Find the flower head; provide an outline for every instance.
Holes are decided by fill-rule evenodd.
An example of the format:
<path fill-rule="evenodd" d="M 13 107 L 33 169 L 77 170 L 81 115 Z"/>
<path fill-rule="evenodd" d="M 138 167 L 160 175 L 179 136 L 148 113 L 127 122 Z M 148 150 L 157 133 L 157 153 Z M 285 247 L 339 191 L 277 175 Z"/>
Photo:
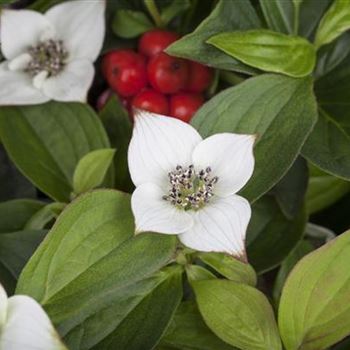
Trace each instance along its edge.
<path fill-rule="evenodd" d="M 256 136 L 225 133 L 213 135 L 204 140 L 193 127 L 179 120 L 143 111 L 136 111 L 134 131 L 129 147 L 128 160 L 130 173 L 136 188 L 132 196 L 132 208 L 135 218 L 137 232 L 150 231 L 167 234 L 178 234 L 181 242 L 188 247 L 201 251 L 225 252 L 243 258 L 245 254 L 244 244 L 246 231 L 251 215 L 250 205 L 246 199 L 235 194 L 247 183 L 253 172 L 254 166 L 253 146 Z"/>
<path fill-rule="evenodd" d="M 43 309 L 35 300 L 28 296 L 18 295 L 8 298 L 4 289 L 0 284 L 0 349 L 13 350 L 68 350 L 60 340 L 50 320 Z"/>
<path fill-rule="evenodd" d="M 94 72 L 93 63 L 97 57 L 102 46 L 105 28 L 104 18 L 105 0 L 77 0 L 60 4 L 51 8 L 44 14 L 29 10 L 11 10 L 5 9 L 1 11 L 1 45 L 2 53 L 6 60 L 0 64 L 0 105 L 27 104 L 35 104 L 47 102 L 51 99 L 61 101 L 84 101 L 93 79 Z"/>

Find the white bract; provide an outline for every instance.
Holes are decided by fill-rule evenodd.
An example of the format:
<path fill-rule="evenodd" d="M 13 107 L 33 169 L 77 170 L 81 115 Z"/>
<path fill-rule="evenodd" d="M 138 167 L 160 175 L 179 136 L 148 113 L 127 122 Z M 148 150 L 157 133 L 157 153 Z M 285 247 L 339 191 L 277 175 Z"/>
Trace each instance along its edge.
<path fill-rule="evenodd" d="M 50 320 L 43 309 L 35 300 L 30 297 L 22 295 L 18 295 L 7 298 L 7 294 L 0 284 L 0 350 L 68 350 L 61 341 Z"/>
<path fill-rule="evenodd" d="M 2 9 L 1 14 L 1 45 L 2 53 L 6 60 L 0 64 L 0 105 L 16 105 L 45 103 L 51 99 L 61 101 L 85 101 L 88 90 L 92 82 L 94 74 L 93 63 L 96 59 L 102 47 L 105 29 L 105 22 L 104 18 L 105 0 L 77 0 L 60 4 L 51 8 L 44 14 L 29 10 L 16 10 Z"/>
<path fill-rule="evenodd" d="M 128 152 L 129 171 L 136 188 L 132 196 L 132 208 L 135 218 L 137 232 L 149 231 L 168 234 L 178 234 L 181 242 L 188 247 L 201 251 L 224 252 L 245 259 L 245 234 L 251 215 L 251 209 L 247 200 L 235 194 L 245 185 L 253 173 L 254 165 L 253 147 L 256 136 L 228 133 L 216 134 L 204 140 L 193 127 L 176 119 L 142 111 L 136 111 L 134 129 Z"/>

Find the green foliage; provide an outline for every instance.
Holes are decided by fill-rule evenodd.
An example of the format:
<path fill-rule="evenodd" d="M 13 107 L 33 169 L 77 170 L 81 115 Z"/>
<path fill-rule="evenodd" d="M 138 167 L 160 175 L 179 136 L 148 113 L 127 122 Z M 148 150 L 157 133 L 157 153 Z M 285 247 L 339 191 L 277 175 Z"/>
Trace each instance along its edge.
<path fill-rule="evenodd" d="M 0 233 L 14 232 L 23 229 L 30 218 L 45 205 L 44 203 L 36 200 L 22 199 L 18 199 L 16 200 L 12 200 L 0 203 Z"/>
<path fill-rule="evenodd" d="M 173 277 L 177 270 L 156 272 L 163 266 L 167 264 L 174 253 L 174 238 L 151 234 L 145 234 L 134 237 L 133 217 L 130 210 L 129 195 L 110 190 L 99 190 L 81 196 L 65 209 L 42 244 L 32 257 L 21 275 L 17 288 L 17 294 L 28 294 L 41 302 L 71 349 L 89 349 L 104 341 L 114 343 L 114 331 L 124 335 L 123 321 L 127 322 L 126 317 L 135 318 L 131 312 L 137 307 L 147 307 L 148 299 L 155 300 L 150 294 L 159 292 L 158 288 L 164 291 L 170 289 L 160 286 L 168 280 L 173 286 L 173 308 L 175 308 L 179 299 L 178 278 Z M 172 313 L 169 308 L 166 318 L 165 315 L 162 322 L 164 329 Z M 140 336 L 139 342 L 146 341 Z M 134 337 L 134 333 L 128 333 L 130 337 Z M 88 328 L 89 332 L 81 332 Z M 146 304 L 139 306 L 141 302 Z"/>
<path fill-rule="evenodd" d="M 112 146 L 117 149 L 117 154 L 114 158 L 115 177 L 114 182 L 116 188 L 127 192 L 131 192 L 133 188 L 128 169 L 127 155 L 128 147 L 132 132 L 132 125 L 127 111 L 123 107 L 119 101 L 115 96 L 112 96 L 101 111 L 99 116 L 105 128 Z"/>
<path fill-rule="evenodd" d="M 0 200 L 4 201 L 17 198 L 34 198 L 36 194 L 35 188 L 16 168 L 10 160 L 7 155 L 0 141 L 0 184 L 1 182 L 0 191 Z"/>
<path fill-rule="evenodd" d="M 94 112 L 86 105 L 75 103 L 66 103 L 50 102 L 43 105 L 32 106 L 2 107 L 0 111 L 0 137 L 9 155 L 19 169 L 40 189 L 54 199 L 60 201 L 68 201 L 73 188 L 73 172 L 81 157 L 93 150 L 109 147 L 108 139 L 101 123 Z"/>
<path fill-rule="evenodd" d="M 226 255 L 222 253 L 199 253 L 198 255 L 199 259 L 222 275 L 228 279 L 236 282 L 243 283 L 253 286 L 256 286 L 257 278 L 254 269 L 248 264 L 240 261 L 236 259 L 231 256 Z"/>
<path fill-rule="evenodd" d="M 288 34 L 294 34 L 294 14 L 295 8 L 292 0 L 288 0 L 282 1 L 280 2 L 276 1 L 264 0 L 260 0 L 260 5 L 269 28 L 277 32 Z"/>
<path fill-rule="evenodd" d="M 240 284 L 230 281 L 214 280 L 192 282 L 196 297 L 199 309 L 206 323 L 211 329 L 216 334 L 226 342 L 243 350 L 281 350 L 282 348 L 272 308 L 264 295 L 256 289 L 244 284 Z"/>
<path fill-rule="evenodd" d="M 350 249 L 350 230 L 302 259 L 292 271 L 283 289 L 279 309 L 279 327 L 284 344 L 287 350 L 323 350 L 336 343 L 350 333 L 350 313 L 348 305 L 350 289 L 349 267 Z"/>
<path fill-rule="evenodd" d="M 284 215 L 289 219 L 296 217 L 302 206 L 308 185 L 309 177 L 307 162 L 302 158 L 298 157 L 286 174 L 275 186 L 271 191 L 280 207 Z"/>
<path fill-rule="evenodd" d="M 231 70 L 251 74 L 257 71 L 251 68 L 231 57 L 223 53 L 218 52 L 215 48 L 206 44 L 206 40 L 215 34 L 227 31 L 240 30 L 245 30 L 253 28 L 260 27 L 260 22 L 253 8 L 247 0 L 238 0 L 232 1 L 220 0 L 215 8 L 212 12 L 198 27 L 195 31 L 185 36 L 171 45 L 166 50 L 169 54 L 197 61 L 218 68 Z"/>
<path fill-rule="evenodd" d="M 308 139 L 303 147 L 302 153 L 308 160 L 326 172 L 344 179 L 350 180 L 350 155 L 348 151 L 350 148 L 350 135 L 344 127 L 335 119 L 323 110 L 320 110 L 318 121 Z"/>
<path fill-rule="evenodd" d="M 202 318 L 195 303 L 191 301 L 187 301 L 181 303 L 175 314 L 174 318 L 161 341 L 161 345 L 158 350 L 176 349 L 177 350 L 234 350 L 237 349 L 224 342 L 219 338 L 207 327 Z"/>
<path fill-rule="evenodd" d="M 293 77 L 303 77 L 308 75 L 312 72 L 315 65 L 316 56 L 316 52 L 312 44 L 303 38 L 296 36 L 287 35 L 269 30 L 260 29 L 260 30 L 239 31 L 222 33 L 213 36 L 206 42 L 250 66 L 269 72 L 281 73 Z"/>
<path fill-rule="evenodd" d="M 251 263 L 257 272 L 261 273 L 279 265 L 285 259 L 301 238 L 304 232 L 307 216 L 304 208 L 299 208 L 298 214 L 294 217 L 289 219 L 284 215 L 273 197 L 265 196 L 252 205 L 253 214 L 248 228 L 247 237 L 247 250 L 249 262 Z"/>
<path fill-rule="evenodd" d="M 323 209 L 328 207 L 333 204 L 347 193 L 350 191 L 350 183 L 347 181 L 338 178 L 328 174 L 320 170 L 314 166 L 310 166 L 310 176 L 308 188 L 306 195 L 306 205 L 307 209 L 310 214 L 317 212 Z"/>
<path fill-rule="evenodd" d="M 160 274 L 163 274 L 162 279 L 158 285 L 154 287 L 126 317 L 122 321 L 116 330 L 93 348 L 96 350 L 102 349 L 111 350 L 118 348 L 122 349 L 135 350 L 152 349 L 158 342 L 172 318 L 174 313 L 182 298 L 182 282 L 181 278 L 182 270 L 179 266 L 175 266 L 164 269 Z"/>
<path fill-rule="evenodd" d="M 135 11 L 125 9 L 121 9 L 116 11 L 113 21 L 112 26 L 114 33 L 119 36 L 123 38 L 132 38 L 136 37 L 145 32 L 153 28 L 154 27 L 152 23 L 149 19 L 143 12 Z"/>
<path fill-rule="evenodd" d="M 305 240 L 300 240 L 297 245 L 290 253 L 281 265 L 278 271 L 274 285 L 273 292 L 273 297 L 277 305 L 278 303 L 283 287 L 289 274 L 298 261 L 303 257 L 314 250 L 314 247 L 309 242 Z"/>
<path fill-rule="evenodd" d="M 162 23 L 166 25 L 167 24 L 177 16 L 189 9 L 191 5 L 190 0 L 173 0 L 170 4 L 161 11 L 161 17 Z"/>
<path fill-rule="evenodd" d="M 73 189 L 75 194 L 80 194 L 95 188 L 101 185 L 112 162 L 115 154 L 115 149 L 101 149 L 90 152 L 81 158 L 78 163 L 73 175 Z"/>
<path fill-rule="evenodd" d="M 215 279 L 216 277 L 215 275 L 205 268 L 199 265 L 186 265 L 186 271 L 187 277 L 190 283 L 194 281 L 205 280 L 211 279 Z"/>
<path fill-rule="evenodd" d="M 33 215 L 42 209 L 45 203 L 33 200 L 18 199 L 0 203 L 0 279 L 2 284 L 10 295 L 14 292 L 18 276 L 27 261 L 31 256 L 45 235 L 47 231 L 31 229 L 26 227 L 27 223 Z"/>
<path fill-rule="evenodd" d="M 344 32 L 350 28 L 350 0 L 334 0 L 331 6 L 325 14 L 322 19 L 317 30 L 315 41 L 315 46 L 319 47 L 332 41 Z"/>
<path fill-rule="evenodd" d="M 203 137 L 222 132 L 230 132 L 252 134 L 257 134 L 258 138 L 254 148 L 255 162 L 255 168 L 253 176 L 241 194 L 251 201 L 255 201 L 277 183 L 292 165 L 308 135 L 311 131 L 317 118 L 316 105 L 312 90 L 312 82 L 311 78 L 297 79 L 275 75 L 263 75 L 248 80 L 238 86 L 230 88 L 220 93 L 205 104 L 196 114 L 192 123 L 199 131 Z M 285 142 L 285 140 L 293 140 L 293 142 Z"/>

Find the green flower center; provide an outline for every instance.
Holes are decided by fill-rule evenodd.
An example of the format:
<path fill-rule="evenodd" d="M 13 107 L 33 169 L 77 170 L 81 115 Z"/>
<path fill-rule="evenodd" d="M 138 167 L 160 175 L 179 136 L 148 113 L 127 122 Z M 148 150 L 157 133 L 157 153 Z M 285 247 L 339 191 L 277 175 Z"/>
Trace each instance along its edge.
<path fill-rule="evenodd" d="M 52 39 L 42 42 L 36 46 L 30 47 L 28 51 L 32 58 L 32 59 L 25 70 L 34 76 L 43 71 L 47 71 L 49 76 L 54 76 L 61 72 L 65 65 L 68 54 L 61 40 L 50 40 Z"/>
<path fill-rule="evenodd" d="M 198 210 L 208 203 L 213 194 L 213 188 L 218 180 L 217 176 L 211 177 L 211 168 L 209 167 L 196 173 L 193 164 L 186 168 L 178 165 L 175 170 L 168 174 L 170 184 L 170 188 L 168 194 L 164 195 L 163 199 L 169 202 L 178 208 L 184 210 Z"/>

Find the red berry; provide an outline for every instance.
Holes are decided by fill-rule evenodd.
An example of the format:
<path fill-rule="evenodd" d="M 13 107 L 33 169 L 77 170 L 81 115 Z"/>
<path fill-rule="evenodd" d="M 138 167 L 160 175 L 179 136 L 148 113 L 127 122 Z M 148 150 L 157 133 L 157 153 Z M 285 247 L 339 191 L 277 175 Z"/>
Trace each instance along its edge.
<path fill-rule="evenodd" d="M 162 93 L 169 94 L 175 93 L 184 88 L 186 84 L 188 77 L 188 66 L 187 61 L 183 59 L 170 56 L 165 53 L 159 53 L 151 59 L 147 67 L 148 77 L 150 83 L 154 89 Z"/>
<path fill-rule="evenodd" d="M 147 85 L 147 73 L 145 59 L 142 55 L 138 54 L 131 50 L 124 49 L 122 50 L 117 50 L 109 52 L 104 56 L 102 64 L 102 71 L 111 88 L 120 95 L 126 97 L 135 95 L 143 88 Z"/>
<path fill-rule="evenodd" d="M 148 57 L 151 57 L 161 52 L 165 49 L 172 43 L 179 39 L 181 37 L 176 33 L 157 29 L 146 32 L 142 35 L 139 41 L 138 47 L 138 51 Z"/>
<path fill-rule="evenodd" d="M 146 110 L 155 113 L 159 114 L 168 115 L 169 111 L 169 105 L 167 97 L 160 93 L 152 89 L 145 89 L 133 98 L 132 102 L 132 106 L 138 108 Z"/>
<path fill-rule="evenodd" d="M 181 93 L 171 96 L 170 101 L 170 115 L 185 122 L 189 122 L 192 117 L 199 108 L 204 102 L 204 99 L 202 95 L 194 93 Z"/>
<path fill-rule="evenodd" d="M 202 92 L 208 88 L 212 80 L 213 76 L 213 70 L 210 68 L 196 62 L 190 61 L 189 64 L 189 76 L 186 87 L 186 90 L 192 92 Z"/>

